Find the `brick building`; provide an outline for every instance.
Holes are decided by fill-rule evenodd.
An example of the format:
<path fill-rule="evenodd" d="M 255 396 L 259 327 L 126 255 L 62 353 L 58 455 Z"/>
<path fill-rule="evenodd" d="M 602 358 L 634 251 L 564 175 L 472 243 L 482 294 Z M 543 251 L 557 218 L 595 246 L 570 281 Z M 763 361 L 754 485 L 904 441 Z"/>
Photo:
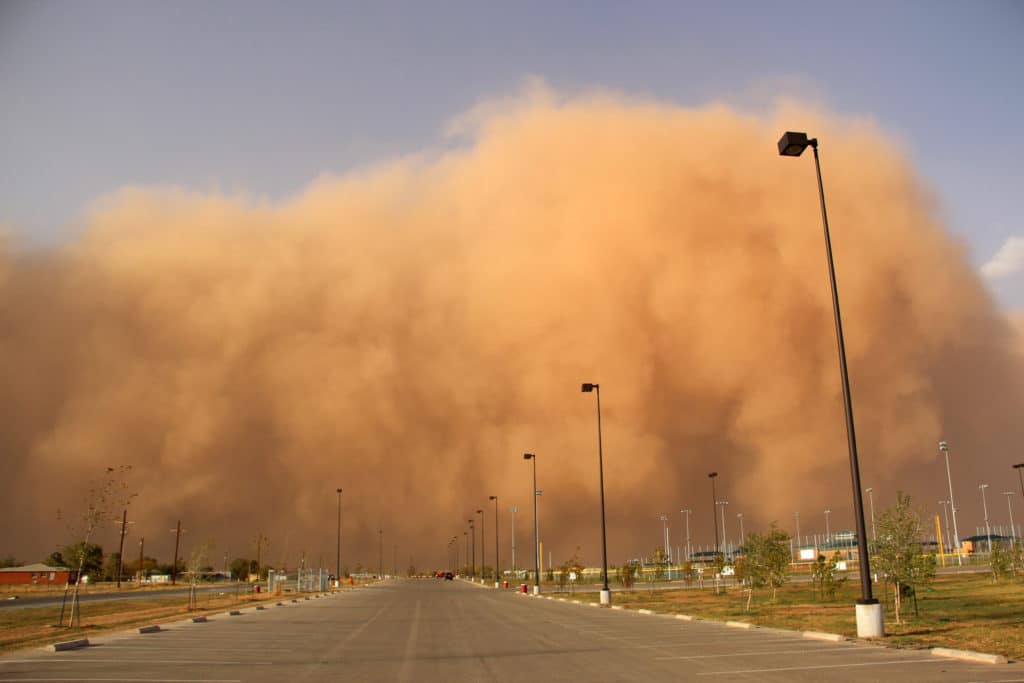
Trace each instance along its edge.
<path fill-rule="evenodd" d="M 58 585 L 62 586 L 74 579 L 76 572 L 65 567 L 54 567 L 39 563 L 24 566 L 4 568 L 0 569 L 0 585 Z"/>

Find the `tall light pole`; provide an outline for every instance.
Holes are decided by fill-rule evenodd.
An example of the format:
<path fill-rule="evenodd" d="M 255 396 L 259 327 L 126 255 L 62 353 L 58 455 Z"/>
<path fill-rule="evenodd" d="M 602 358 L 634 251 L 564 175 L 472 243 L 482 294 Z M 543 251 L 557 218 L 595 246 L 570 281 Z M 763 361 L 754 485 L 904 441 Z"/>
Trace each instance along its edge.
<path fill-rule="evenodd" d="M 712 485 L 713 503 L 711 520 L 713 525 L 715 540 L 715 557 L 720 553 L 719 544 L 718 529 L 716 520 L 717 506 L 718 503 L 715 486 L 715 481 L 718 475 L 718 472 L 712 472 L 707 475 L 710 480 Z"/>
<path fill-rule="evenodd" d="M 716 503 L 720 506 L 721 512 L 722 537 L 723 553 L 723 560 L 728 552 L 728 543 L 726 529 L 725 506 L 729 505 L 729 501 L 721 500 Z"/>
<path fill-rule="evenodd" d="M 485 567 L 486 563 L 485 558 L 485 550 L 486 546 L 485 541 L 485 530 L 484 511 L 482 508 L 475 511 L 480 515 L 481 531 L 481 580 L 483 581 L 486 577 L 486 572 Z"/>
<path fill-rule="evenodd" d="M 744 545 L 745 541 L 745 536 L 743 522 L 743 513 L 737 513 L 737 517 L 739 522 L 741 535 L 740 546 Z"/>
<path fill-rule="evenodd" d="M 465 555 L 466 559 L 469 559 L 470 552 L 469 537 L 468 530 L 463 532 L 466 548 Z M 467 562 L 467 567 L 469 566 Z"/>
<path fill-rule="evenodd" d="M 539 529 L 538 506 L 538 498 L 539 492 L 537 488 L 536 467 L 536 454 L 526 453 L 522 457 L 527 460 L 531 460 L 533 464 L 533 481 L 532 496 L 534 503 L 534 521 L 535 530 L 534 539 L 535 561 L 535 574 L 534 595 L 540 594 L 539 570 Z"/>
<path fill-rule="evenodd" d="M 778 142 L 778 150 L 781 156 L 800 156 L 809 145 L 813 151 L 822 217 L 825 244 L 832 299 L 848 440 L 854 507 L 856 522 L 860 576 L 862 596 L 856 607 L 858 637 L 880 637 L 884 635 L 883 613 L 877 599 L 873 598 L 866 534 L 852 403 L 839 301 L 818 149 L 817 138 L 808 139 L 806 133 L 786 132 Z"/>
<path fill-rule="evenodd" d="M 601 429 L 600 388 L 598 383 L 583 383 L 581 389 L 582 393 L 596 392 L 597 402 L 597 415 L 599 458 L 599 477 L 601 512 L 602 556 L 602 569 L 603 587 L 600 594 L 600 605 L 610 605 L 611 599 L 608 578 L 608 569 L 606 536 L 605 503 L 603 472 L 603 453 Z"/>
<path fill-rule="evenodd" d="M 383 572 L 383 530 L 379 528 L 379 572 L 378 576 L 382 581 L 384 577 Z"/>
<path fill-rule="evenodd" d="M 690 525 L 689 523 L 691 511 L 690 509 L 684 509 L 679 511 L 685 515 L 686 541 L 686 560 L 689 561 L 692 559 Z"/>
<path fill-rule="evenodd" d="M 468 521 L 469 525 L 469 531 L 471 542 L 471 550 L 470 554 L 471 562 L 471 575 L 475 582 L 476 575 L 475 558 L 476 558 L 475 551 L 475 530 L 474 519 L 470 518 Z"/>
<path fill-rule="evenodd" d="M 877 539 L 875 521 L 875 511 L 873 503 L 873 487 L 869 487 L 864 490 L 869 494 L 869 502 L 871 519 L 872 529 L 872 541 L 876 543 Z"/>
<path fill-rule="evenodd" d="M 979 489 L 981 490 L 983 502 L 984 518 L 986 529 L 987 543 L 988 551 L 991 557 L 991 531 L 989 521 L 985 491 L 990 486 L 987 484 L 980 484 Z"/>
<path fill-rule="evenodd" d="M 952 545 L 950 542 L 949 537 L 950 531 L 949 524 L 948 507 L 949 501 L 941 500 L 937 502 L 942 506 L 943 510 L 944 519 L 946 532 L 946 546 L 948 549 L 952 549 Z"/>
<path fill-rule="evenodd" d="M 1012 491 L 1004 491 L 1003 494 L 1006 498 L 1008 507 L 1009 518 L 1011 527 L 1011 538 L 1014 542 L 1017 536 L 1013 518 L 1012 509 L 1011 499 L 1010 497 L 1016 493 Z"/>
<path fill-rule="evenodd" d="M 516 544 L 515 521 L 515 515 L 518 510 L 517 506 L 513 505 L 510 510 L 511 514 L 511 537 L 512 569 L 514 578 L 516 577 L 517 567 Z"/>
<path fill-rule="evenodd" d="M 829 509 L 824 510 L 824 514 L 826 526 L 826 544 L 829 543 L 831 537 L 830 528 L 830 518 L 831 510 Z"/>
<path fill-rule="evenodd" d="M 336 552 L 336 571 L 335 576 L 339 586 L 341 581 L 340 566 L 340 545 L 341 523 L 341 500 L 342 488 L 336 488 L 337 498 L 337 529 Z"/>
<path fill-rule="evenodd" d="M 952 513 L 954 541 L 954 546 L 959 566 L 962 566 L 962 561 L 961 546 L 957 523 L 957 510 L 953 494 L 949 456 L 949 448 L 946 441 L 940 441 L 938 447 L 945 457 L 945 461 L 949 491 L 949 501 Z"/>
<path fill-rule="evenodd" d="M 495 588 L 500 588 L 500 583 L 501 575 L 499 553 L 499 527 L 498 504 L 498 497 L 494 495 L 489 496 L 489 500 L 493 500 L 495 505 Z"/>
<path fill-rule="evenodd" d="M 668 531 L 667 523 L 668 519 L 668 515 L 662 514 L 659 517 L 663 524 L 663 543 L 664 553 L 667 559 L 670 561 L 670 553 Z"/>

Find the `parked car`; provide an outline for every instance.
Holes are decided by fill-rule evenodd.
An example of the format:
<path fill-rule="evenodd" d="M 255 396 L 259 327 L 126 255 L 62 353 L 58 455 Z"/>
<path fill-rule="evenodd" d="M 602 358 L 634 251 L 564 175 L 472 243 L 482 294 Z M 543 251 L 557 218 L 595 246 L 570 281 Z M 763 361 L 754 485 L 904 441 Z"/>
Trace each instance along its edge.
<path fill-rule="evenodd" d="M 449 580 L 450 581 L 454 579 L 454 576 L 452 572 L 448 571 L 449 572 L 445 572 L 444 576 L 445 580 Z"/>

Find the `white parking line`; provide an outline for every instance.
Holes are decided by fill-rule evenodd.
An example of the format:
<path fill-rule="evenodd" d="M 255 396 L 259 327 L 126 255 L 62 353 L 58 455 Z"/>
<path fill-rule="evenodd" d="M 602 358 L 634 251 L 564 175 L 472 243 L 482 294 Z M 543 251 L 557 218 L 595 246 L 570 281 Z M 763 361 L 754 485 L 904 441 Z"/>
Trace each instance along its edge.
<path fill-rule="evenodd" d="M 793 671 L 859 667 L 876 666 L 895 666 L 907 664 L 935 663 L 944 661 L 940 659 L 930 658 L 928 659 L 904 660 L 895 660 L 880 662 L 854 663 L 826 665 L 814 665 L 795 667 L 769 668 L 704 672 L 697 673 L 698 676 L 733 675 L 740 674 L 761 673 Z"/>

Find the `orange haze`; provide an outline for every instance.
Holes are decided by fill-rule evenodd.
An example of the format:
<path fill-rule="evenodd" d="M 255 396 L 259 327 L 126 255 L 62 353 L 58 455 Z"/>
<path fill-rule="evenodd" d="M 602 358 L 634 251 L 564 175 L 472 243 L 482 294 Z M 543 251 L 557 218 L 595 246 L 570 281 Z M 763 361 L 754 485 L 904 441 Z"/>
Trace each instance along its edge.
<path fill-rule="evenodd" d="M 579 551 L 592 564 L 600 558 L 595 396 L 579 392 L 581 381 L 601 383 L 610 562 L 650 553 L 662 538 L 659 513 L 671 514 L 672 546 L 682 545 L 680 508 L 691 508 L 694 544 L 712 543 L 710 470 L 717 470 L 731 538 L 742 511 L 747 532 L 777 520 L 789 530 L 798 509 L 804 533 L 824 532 L 823 509 L 832 508 L 831 529 L 852 529 L 851 492 L 832 314 L 813 161 L 778 157 L 775 144 L 783 129 L 805 130 L 819 137 L 851 371 L 864 485 L 873 487 L 878 510 L 905 489 L 933 513 L 947 486 L 936 441 L 950 441 L 962 537 L 982 524 L 979 482 L 991 483 L 988 505 L 994 523 L 1006 523 L 1002 490 L 1016 490 L 1012 463 L 1024 460 L 1024 376 L 1020 338 L 943 224 L 936 201 L 892 141 L 875 126 L 789 103 L 763 119 L 717 105 L 690 109 L 602 94 L 566 100 L 543 94 L 477 112 L 462 149 L 393 161 L 341 177 L 323 177 L 285 203 L 167 188 L 121 190 L 95 204 L 82 237 L 43 253 L 0 244 L 0 447 L 2 454 L 0 552 L 34 562 L 70 538 L 54 511 L 82 506 L 82 483 L 111 464 L 134 468 L 128 557 L 144 535 L 148 550 L 169 562 L 176 519 L 188 529 L 183 547 L 215 541 L 214 558 L 252 556 L 258 530 L 270 537 L 269 560 L 334 564 L 336 487 L 344 487 L 343 564 L 376 566 L 382 527 L 386 564 L 436 566 L 477 507 L 486 510 L 487 558 L 493 564 L 493 505 L 487 495 L 500 496 L 503 565 L 510 561 L 508 508 L 516 503 L 519 565 L 531 564 L 530 470 L 521 453 L 538 453 L 542 538 L 558 563 Z M 106 550 L 117 550 L 115 526 L 100 534 Z"/>

